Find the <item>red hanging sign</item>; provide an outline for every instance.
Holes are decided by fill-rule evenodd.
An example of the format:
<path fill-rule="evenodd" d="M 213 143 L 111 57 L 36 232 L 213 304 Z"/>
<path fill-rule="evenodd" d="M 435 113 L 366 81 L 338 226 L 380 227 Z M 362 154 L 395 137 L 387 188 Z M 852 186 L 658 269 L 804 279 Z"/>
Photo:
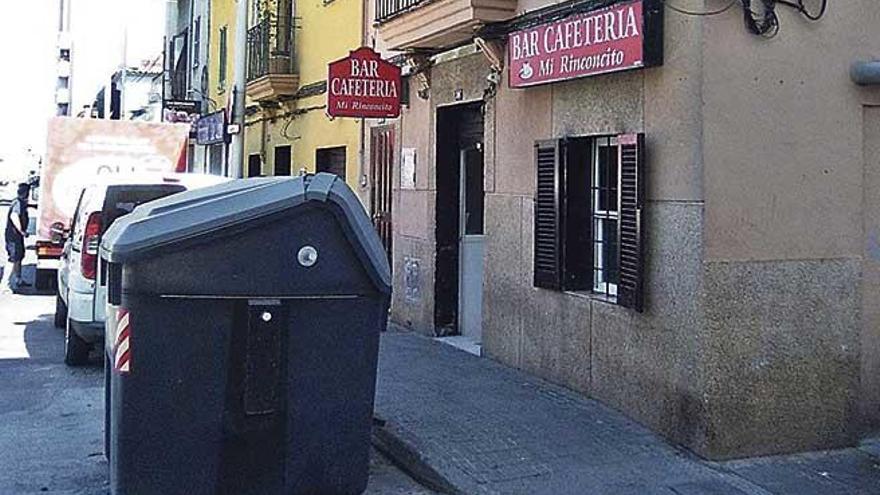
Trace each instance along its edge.
<path fill-rule="evenodd" d="M 509 70 L 509 83 L 512 88 L 518 88 L 582 77 L 658 65 L 662 64 L 662 46 L 663 6 L 656 0 L 637 0 L 612 5 L 601 9 L 571 15 L 560 20 L 511 33 L 508 40 Z"/>
<path fill-rule="evenodd" d="M 393 64 L 381 59 L 380 55 L 368 47 L 363 47 L 351 52 L 349 56 L 329 64 L 327 112 L 334 117 L 381 118 L 394 118 L 399 116 L 400 110 L 401 80 L 401 69 Z"/>

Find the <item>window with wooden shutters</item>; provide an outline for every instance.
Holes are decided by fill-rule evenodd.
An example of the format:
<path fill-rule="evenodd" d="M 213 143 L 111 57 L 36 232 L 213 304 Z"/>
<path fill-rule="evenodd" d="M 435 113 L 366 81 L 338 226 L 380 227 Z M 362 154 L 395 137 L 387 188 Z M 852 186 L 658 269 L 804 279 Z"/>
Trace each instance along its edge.
<path fill-rule="evenodd" d="M 563 206 L 563 276 L 562 289 L 570 291 L 590 291 L 593 285 L 593 247 L 591 223 L 591 195 L 593 183 L 591 171 L 591 154 L 592 138 L 572 138 L 565 141 L 564 195 L 560 202 Z"/>
<path fill-rule="evenodd" d="M 558 290 L 562 288 L 562 231 L 562 212 L 561 201 L 564 195 L 562 188 L 562 177 L 563 159 L 561 142 L 557 140 L 536 142 L 535 157 L 537 176 L 534 209 L 534 287 Z"/>
<path fill-rule="evenodd" d="M 644 207 L 644 137 L 641 133 L 615 136 L 580 137 L 537 142 L 535 155 L 537 176 L 535 207 L 534 285 L 541 288 L 571 291 L 589 291 L 607 300 L 638 311 L 642 311 L 644 230 L 642 219 Z"/>
<path fill-rule="evenodd" d="M 645 190 L 644 177 L 644 134 L 629 134 L 618 136 L 620 159 L 620 182 L 619 193 L 620 197 L 619 214 L 619 267 L 618 304 L 641 312 L 643 308 L 644 245 L 645 233 L 643 218 Z"/>
<path fill-rule="evenodd" d="M 593 255 L 592 260 L 593 292 L 611 298 L 616 298 L 619 280 L 618 258 L 619 246 L 618 238 L 619 216 L 618 194 L 619 188 L 619 162 L 618 143 L 616 137 L 598 137 L 592 139 L 592 168 L 591 196 L 592 219 L 591 219 Z"/>
<path fill-rule="evenodd" d="M 228 31 L 228 26 L 221 26 L 219 32 L 219 48 L 218 81 L 218 88 L 222 90 L 226 88 L 228 56 L 227 39 Z"/>

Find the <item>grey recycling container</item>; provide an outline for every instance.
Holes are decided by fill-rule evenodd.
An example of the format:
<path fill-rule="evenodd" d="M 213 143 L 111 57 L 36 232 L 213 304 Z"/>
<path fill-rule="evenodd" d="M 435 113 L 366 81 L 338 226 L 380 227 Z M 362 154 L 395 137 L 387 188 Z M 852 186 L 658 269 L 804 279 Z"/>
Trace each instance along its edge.
<path fill-rule="evenodd" d="M 107 441 L 111 494 L 358 494 L 366 488 L 379 337 L 385 327 L 392 288 L 386 253 L 360 202 L 342 180 L 328 173 L 296 178 L 243 179 L 174 195 L 140 206 L 110 227 L 100 248 L 108 292 L 106 357 L 107 389 Z"/>

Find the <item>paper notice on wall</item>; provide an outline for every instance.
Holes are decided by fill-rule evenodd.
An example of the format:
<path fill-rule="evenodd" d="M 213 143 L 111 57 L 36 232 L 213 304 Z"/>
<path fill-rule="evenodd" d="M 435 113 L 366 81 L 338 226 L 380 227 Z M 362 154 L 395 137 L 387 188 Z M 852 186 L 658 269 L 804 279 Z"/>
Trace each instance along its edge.
<path fill-rule="evenodd" d="M 412 303 L 417 302 L 421 299 L 420 292 L 420 260 L 416 258 L 406 257 L 404 259 L 404 278 L 405 292 L 404 290 L 405 301 Z"/>
<path fill-rule="evenodd" d="M 416 179 L 416 148 L 403 148 L 401 155 L 401 189 L 415 189 Z"/>

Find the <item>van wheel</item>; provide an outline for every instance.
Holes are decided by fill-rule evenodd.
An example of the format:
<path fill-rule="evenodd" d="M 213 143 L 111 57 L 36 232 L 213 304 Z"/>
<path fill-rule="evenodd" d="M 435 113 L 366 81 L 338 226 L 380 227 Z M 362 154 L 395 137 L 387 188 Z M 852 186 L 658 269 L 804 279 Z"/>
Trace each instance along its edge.
<path fill-rule="evenodd" d="M 56 295 L 56 305 L 54 317 L 54 324 L 56 328 L 65 328 L 67 320 L 67 307 L 60 295 Z"/>
<path fill-rule="evenodd" d="M 65 364 L 72 366 L 77 366 L 85 364 L 88 360 L 89 344 L 80 337 L 72 328 L 73 322 L 68 318 L 66 323 L 65 340 Z"/>

